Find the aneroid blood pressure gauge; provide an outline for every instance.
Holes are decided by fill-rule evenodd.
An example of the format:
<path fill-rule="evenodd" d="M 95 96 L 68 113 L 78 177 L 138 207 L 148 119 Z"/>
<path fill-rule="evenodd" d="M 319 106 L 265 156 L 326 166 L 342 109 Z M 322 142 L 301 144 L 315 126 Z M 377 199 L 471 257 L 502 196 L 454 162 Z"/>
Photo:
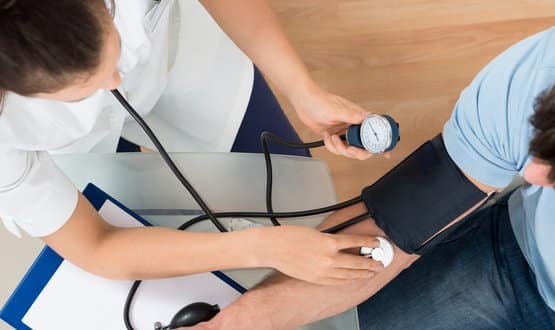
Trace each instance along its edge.
<path fill-rule="evenodd" d="M 363 121 L 361 125 L 354 125 L 349 127 L 347 131 L 346 138 L 347 143 L 350 145 L 365 149 L 371 153 L 381 153 L 391 151 L 400 139 L 399 124 L 391 117 L 387 115 L 380 115 L 372 114 Z"/>

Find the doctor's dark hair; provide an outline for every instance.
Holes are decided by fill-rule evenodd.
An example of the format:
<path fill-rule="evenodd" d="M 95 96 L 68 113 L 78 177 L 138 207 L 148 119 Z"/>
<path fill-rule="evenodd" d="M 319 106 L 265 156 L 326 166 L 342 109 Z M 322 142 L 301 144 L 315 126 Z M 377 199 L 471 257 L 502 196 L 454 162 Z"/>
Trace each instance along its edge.
<path fill-rule="evenodd" d="M 534 115 L 530 118 L 530 122 L 534 128 L 534 137 L 530 144 L 530 154 L 535 157 L 547 163 L 551 166 L 551 170 L 549 174 L 549 180 L 555 184 L 555 85 L 553 87 L 545 91 L 536 99 Z"/>
<path fill-rule="evenodd" d="M 85 79 L 92 75 L 99 66 L 105 38 L 107 34 L 107 22 L 112 19 L 104 0 L 0 0 L 0 111 L 7 91 L 27 96 L 39 93 L 51 93 L 67 87 L 77 79 Z"/>

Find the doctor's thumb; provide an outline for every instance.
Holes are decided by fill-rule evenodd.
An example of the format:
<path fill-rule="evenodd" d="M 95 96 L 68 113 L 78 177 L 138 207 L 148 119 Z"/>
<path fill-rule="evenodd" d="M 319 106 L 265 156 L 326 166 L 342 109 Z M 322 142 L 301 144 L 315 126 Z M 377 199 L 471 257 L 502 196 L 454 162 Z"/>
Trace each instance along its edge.
<path fill-rule="evenodd" d="M 342 122 L 350 124 L 360 124 L 370 113 L 366 111 L 357 105 L 351 103 L 346 105 L 337 115 L 339 116 L 336 119 Z"/>

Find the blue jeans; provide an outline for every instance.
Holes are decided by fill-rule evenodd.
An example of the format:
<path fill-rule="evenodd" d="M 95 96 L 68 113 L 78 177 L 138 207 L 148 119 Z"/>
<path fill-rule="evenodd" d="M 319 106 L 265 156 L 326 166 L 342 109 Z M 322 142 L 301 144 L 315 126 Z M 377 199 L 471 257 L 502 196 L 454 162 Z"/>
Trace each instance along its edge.
<path fill-rule="evenodd" d="M 262 153 L 260 141 L 260 134 L 264 131 L 268 131 L 275 134 L 289 142 L 300 143 L 302 142 L 295 130 L 288 120 L 276 98 L 263 77 L 259 71 L 255 66 L 254 71 L 254 82 L 248 106 L 230 152 Z M 278 145 L 270 141 L 269 148 L 272 153 L 311 157 L 310 152 L 304 149 L 293 149 Z M 117 148 L 117 152 L 136 152 L 140 151 L 140 147 L 121 137 Z"/>
<path fill-rule="evenodd" d="M 374 296 L 357 307 L 361 329 L 465 329 L 469 330 L 482 329 L 555 329 L 555 314 L 543 301 L 536 288 L 534 276 L 522 254 L 513 234 L 507 208 L 507 197 L 491 207 L 472 216 L 441 245 L 428 254 L 422 257 Z"/>

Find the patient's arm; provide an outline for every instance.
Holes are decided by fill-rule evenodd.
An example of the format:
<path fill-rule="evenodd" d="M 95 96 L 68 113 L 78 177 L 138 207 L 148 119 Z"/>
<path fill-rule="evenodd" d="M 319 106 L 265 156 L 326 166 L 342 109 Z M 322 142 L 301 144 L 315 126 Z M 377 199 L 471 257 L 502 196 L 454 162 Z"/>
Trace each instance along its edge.
<path fill-rule="evenodd" d="M 391 265 L 371 278 L 353 281 L 347 285 L 339 286 L 322 286 L 314 285 L 287 277 L 281 274 L 276 274 L 255 289 L 247 293 L 240 299 L 225 309 L 210 323 L 197 327 L 200 329 L 295 329 L 301 326 L 342 312 L 366 300 L 419 257 L 407 254 L 395 246 L 395 256 Z M 353 206 L 337 212 L 328 218 L 320 227 L 326 228 L 366 212 L 364 204 L 360 203 Z M 383 236 L 385 235 L 375 224 L 373 220 L 368 220 L 347 228 L 344 232 Z"/>
<path fill-rule="evenodd" d="M 290 278 L 281 274 L 277 274 L 246 294 L 224 310 L 213 320 L 194 329 L 280 329 L 295 329 L 303 325 L 335 315 L 361 303 L 376 293 L 401 272 L 418 259 L 418 255 L 409 255 L 395 246 L 395 254 L 392 264 L 368 279 L 354 280 L 347 285 L 339 286 L 320 286 Z M 339 211 L 329 217 L 320 227 L 322 229 L 330 227 L 366 212 L 364 203 L 360 203 Z M 343 233 L 354 233 L 375 236 L 385 236 L 382 230 L 370 219 L 347 228 Z M 478 188 L 485 192 L 491 192 L 496 189 L 485 185 L 467 176 Z M 479 202 L 445 227 L 449 227 L 483 204 Z"/>

